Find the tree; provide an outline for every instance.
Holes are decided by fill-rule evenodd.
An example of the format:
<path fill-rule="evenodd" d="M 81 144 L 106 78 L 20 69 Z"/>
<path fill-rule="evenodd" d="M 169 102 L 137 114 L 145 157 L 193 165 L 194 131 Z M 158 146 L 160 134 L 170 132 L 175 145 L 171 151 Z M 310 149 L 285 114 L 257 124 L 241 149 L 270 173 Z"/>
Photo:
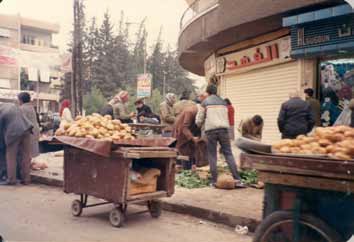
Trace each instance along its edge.
<path fill-rule="evenodd" d="M 165 58 L 165 53 L 163 53 L 163 45 L 161 37 L 162 33 L 162 28 L 161 28 L 159 33 L 158 38 L 153 49 L 152 55 L 149 57 L 148 62 L 148 72 L 152 74 L 152 84 L 153 88 L 157 88 L 160 92 L 161 94 L 163 91 L 163 81 L 165 73 L 164 66 L 163 66 L 166 56 Z"/>
<path fill-rule="evenodd" d="M 104 15 L 104 19 L 98 33 L 97 46 L 97 60 L 95 63 L 93 70 L 93 84 L 100 88 L 103 94 L 107 99 L 113 96 L 120 85 L 116 77 L 118 71 L 115 65 L 116 55 L 115 44 L 115 40 L 113 31 L 113 27 L 108 10 Z"/>
<path fill-rule="evenodd" d="M 98 112 L 103 108 L 106 103 L 106 100 L 102 93 L 100 89 L 95 86 L 93 86 L 90 91 L 90 92 L 85 95 L 84 96 L 83 98 L 84 108 L 87 114 L 91 114 L 97 112 Z"/>
<path fill-rule="evenodd" d="M 163 97 L 162 97 L 161 93 L 158 88 L 157 88 L 152 91 L 152 94 L 149 100 L 148 101 L 148 105 L 149 103 L 154 113 L 159 114 L 160 106 L 160 105 L 163 101 Z"/>

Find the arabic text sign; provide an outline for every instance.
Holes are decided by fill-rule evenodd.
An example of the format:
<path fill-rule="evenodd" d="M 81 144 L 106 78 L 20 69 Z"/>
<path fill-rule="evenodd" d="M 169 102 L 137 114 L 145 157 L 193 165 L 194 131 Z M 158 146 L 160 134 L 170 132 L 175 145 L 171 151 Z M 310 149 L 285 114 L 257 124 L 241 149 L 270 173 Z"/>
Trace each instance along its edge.
<path fill-rule="evenodd" d="M 6 46 L 0 45 L 0 64 L 3 65 L 16 65 L 17 63 L 17 57 L 15 49 Z"/>
<path fill-rule="evenodd" d="M 231 72 L 235 72 L 241 69 L 247 68 L 250 69 L 255 68 L 259 66 L 266 66 L 274 64 L 285 60 L 290 59 L 290 37 L 288 36 L 280 39 L 269 42 L 258 46 L 237 52 L 217 58 L 216 68 L 218 74 L 227 74 Z"/>
<path fill-rule="evenodd" d="M 151 95 L 151 85 L 152 75 L 150 74 L 142 74 L 138 76 L 137 85 L 137 98 L 150 97 Z"/>

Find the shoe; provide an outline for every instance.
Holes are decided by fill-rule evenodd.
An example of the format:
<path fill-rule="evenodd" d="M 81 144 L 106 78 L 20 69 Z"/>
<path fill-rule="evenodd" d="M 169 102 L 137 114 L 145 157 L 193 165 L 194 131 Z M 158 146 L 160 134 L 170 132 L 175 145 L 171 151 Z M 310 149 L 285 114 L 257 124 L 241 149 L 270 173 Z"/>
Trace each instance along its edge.
<path fill-rule="evenodd" d="M 17 185 L 17 182 L 13 183 L 14 182 L 2 181 L 4 182 L 0 182 L 0 185 L 13 186 Z"/>
<path fill-rule="evenodd" d="M 237 180 L 235 182 L 235 188 L 247 188 L 247 185 L 242 182 L 243 181 Z"/>
<path fill-rule="evenodd" d="M 211 188 L 217 188 L 216 185 L 216 183 L 210 183 L 209 186 Z"/>

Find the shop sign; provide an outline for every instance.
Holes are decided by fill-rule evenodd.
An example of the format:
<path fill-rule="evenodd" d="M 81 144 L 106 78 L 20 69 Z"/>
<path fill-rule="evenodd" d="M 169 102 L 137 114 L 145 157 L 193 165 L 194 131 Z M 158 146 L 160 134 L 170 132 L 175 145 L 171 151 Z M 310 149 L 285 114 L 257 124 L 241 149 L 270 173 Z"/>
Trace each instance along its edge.
<path fill-rule="evenodd" d="M 138 76 L 137 83 L 137 98 L 139 98 L 150 97 L 151 95 L 152 77 L 152 75 L 148 73 L 144 74 L 142 74 Z"/>
<path fill-rule="evenodd" d="M 0 65 L 16 65 L 17 63 L 17 54 L 15 49 L 7 46 L 1 45 L 0 46 Z"/>
<path fill-rule="evenodd" d="M 205 60 L 204 65 L 205 75 L 206 79 L 208 79 L 214 75 L 216 74 L 216 58 L 214 54 L 213 54 Z"/>
<path fill-rule="evenodd" d="M 39 94 L 33 91 L 25 91 L 28 92 L 30 94 L 32 99 L 36 99 L 53 101 L 59 101 L 59 95 L 55 94 L 48 93 L 44 93 L 40 92 Z M 21 90 L 5 89 L 1 89 L 0 87 L 0 99 L 15 100 L 17 100 L 17 95 L 21 92 L 22 92 Z"/>
<path fill-rule="evenodd" d="M 347 15 L 341 17 L 333 18 L 309 23 L 297 26 L 292 27 L 291 33 L 292 53 L 294 55 L 301 53 L 305 54 L 308 53 L 324 52 L 329 51 L 333 49 L 345 49 L 345 47 L 352 48 L 352 47 L 346 44 L 354 41 L 354 15 Z M 334 48 L 325 48 L 329 46 Z"/>
<path fill-rule="evenodd" d="M 226 74 L 231 72 L 235 72 L 239 70 L 246 69 L 248 70 L 271 65 L 286 61 L 290 59 L 290 37 L 288 36 L 280 39 L 276 40 L 248 49 L 238 52 L 223 56 L 217 58 L 216 63 L 216 70 L 217 74 Z"/>

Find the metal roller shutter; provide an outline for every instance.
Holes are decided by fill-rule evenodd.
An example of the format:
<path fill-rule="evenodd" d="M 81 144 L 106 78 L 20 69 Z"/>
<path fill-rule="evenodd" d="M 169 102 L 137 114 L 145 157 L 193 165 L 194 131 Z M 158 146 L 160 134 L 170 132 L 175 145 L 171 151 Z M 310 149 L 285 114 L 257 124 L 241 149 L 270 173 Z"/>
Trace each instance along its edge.
<path fill-rule="evenodd" d="M 289 92 L 300 88 L 300 66 L 298 62 L 294 61 L 288 63 L 256 70 L 242 74 L 225 76 L 224 77 L 221 83 L 220 90 L 222 96 L 230 98 L 235 108 L 235 128 L 237 129 L 241 120 L 251 117 L 256 114 L 260 115 L 264 118 L 263 142 L 268 143 L 272 143 L 280 139 L 280 134 L 277 125 L 277 119 L 281 104 L 288 99 Z"/>

